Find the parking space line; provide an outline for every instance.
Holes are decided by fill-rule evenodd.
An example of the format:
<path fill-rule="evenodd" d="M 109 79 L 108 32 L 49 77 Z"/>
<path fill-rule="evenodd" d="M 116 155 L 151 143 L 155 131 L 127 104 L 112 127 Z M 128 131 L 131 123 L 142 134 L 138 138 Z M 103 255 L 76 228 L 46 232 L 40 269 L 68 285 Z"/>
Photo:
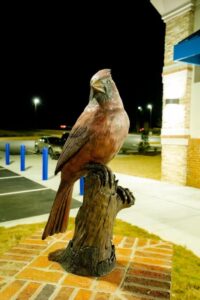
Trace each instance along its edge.
<path fill-rule="evenodd" d="M 6 221 L 0 222 L 0 226 L 3 227 L 7 227 L 5 228 L 12 227 L 18 225 L 25 224 L 29 224 L 45 222 L 47 221 L 49 214 L 48 212 L 47 214 L 45 214 L 34 216 L 29 217 L 25 218 L 18 219 Z M 77 208 L 73 209 L 76 210 L 77 210 Z"/>
<path fill-rule="evenodd" d="M 22 177 L 19 175 L 17 176 L 10 176 L 4 177 L 0 177 L 0 180 L 6 179 L 17 178 Z"/>
<path fill-rule="evenodd" d="M 5 193 L 0 193 L 0 196 L 11 195 L 23 193 L 35 192 L 40 191 L 46 190 L 50 190 L 51 189 L 47 187 L 45 188 L 46 187 L 37 189 L 26 190 L 13 192 Z"/>

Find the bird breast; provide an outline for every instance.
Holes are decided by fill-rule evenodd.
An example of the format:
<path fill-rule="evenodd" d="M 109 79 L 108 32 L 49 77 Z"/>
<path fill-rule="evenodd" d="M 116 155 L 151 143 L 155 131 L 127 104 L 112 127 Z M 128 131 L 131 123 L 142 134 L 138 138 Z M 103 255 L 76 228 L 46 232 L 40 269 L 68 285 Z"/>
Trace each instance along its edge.
<path fill-rule="evenodd" d="M 108 111 L 98 115 L 95 121 L 95 125 L 93 137 L 91 135 L 93 146 L 95 150 L 91 155 L 93 156 L 93 160 L 102 163 L 108 163 L 118 152 L 122 145 L 124 140 L 128 133 L 129 127 L 129 121 L 128 117 L 126 113 L 123 109 L 114 109 L 116 110 Z"/>

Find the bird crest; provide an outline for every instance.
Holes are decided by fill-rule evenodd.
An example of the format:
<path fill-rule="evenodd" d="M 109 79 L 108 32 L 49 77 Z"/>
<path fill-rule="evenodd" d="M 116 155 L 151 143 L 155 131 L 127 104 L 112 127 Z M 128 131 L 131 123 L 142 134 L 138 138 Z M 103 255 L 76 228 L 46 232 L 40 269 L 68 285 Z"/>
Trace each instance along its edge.
<path fill-rule="evenodd" d="M 91 81 L 91 83 L 95 82 L 103 78 L 110 77 L 111 75 L 111 69 L 104 69 L 100 70 L 92 76 Z"/>

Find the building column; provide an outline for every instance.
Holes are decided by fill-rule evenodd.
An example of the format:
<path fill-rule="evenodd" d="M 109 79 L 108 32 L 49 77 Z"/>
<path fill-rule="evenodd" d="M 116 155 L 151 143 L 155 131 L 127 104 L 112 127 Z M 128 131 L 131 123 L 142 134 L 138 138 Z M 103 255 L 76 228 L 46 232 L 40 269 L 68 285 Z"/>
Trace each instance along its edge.
<path fill-rule="evenodd" d="M 187 183 L 188 151 L 190 132 L 190 121 L 191 99 L 191 95 L 193 72 L 193 66 L 183 63 L 173 61 L 173 53 L 174 45 L 190 35 L 193 31 L 194 18 L 193 7 L 189 6 L 186 10 L 177 11 L 171 15 L 165 15 L 164 21 L 166 24 L 165 49 L 163 76 L 163 112 L 162 135 L 162 180 L 179 184 L 184 185 Z"/>

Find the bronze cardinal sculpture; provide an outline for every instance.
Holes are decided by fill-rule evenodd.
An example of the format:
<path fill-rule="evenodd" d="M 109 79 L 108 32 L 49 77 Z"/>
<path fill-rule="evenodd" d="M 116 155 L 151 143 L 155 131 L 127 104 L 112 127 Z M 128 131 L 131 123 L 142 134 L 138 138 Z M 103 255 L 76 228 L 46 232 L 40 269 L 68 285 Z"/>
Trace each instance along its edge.
<path fill-rule="evenodd" d="M 104 69 L 99 71 L 91 78 L 90 85 L 90 95 L 88 104 L 76 122 L 72 129 L 57 163 L 55 174 L 61 171 L 61 181 L 45 228 L 43 234 L 42 239 L 55 233 L 64 232 L 67 227 L 72 196 L 73 186 L 76 180 L 88 173 L 88 164 L 97 163 L 105 165 L 118 153 L 129 130 L 129 119 L 124 107 L 117 88 L 113 80 L 109 69 Z"/>

